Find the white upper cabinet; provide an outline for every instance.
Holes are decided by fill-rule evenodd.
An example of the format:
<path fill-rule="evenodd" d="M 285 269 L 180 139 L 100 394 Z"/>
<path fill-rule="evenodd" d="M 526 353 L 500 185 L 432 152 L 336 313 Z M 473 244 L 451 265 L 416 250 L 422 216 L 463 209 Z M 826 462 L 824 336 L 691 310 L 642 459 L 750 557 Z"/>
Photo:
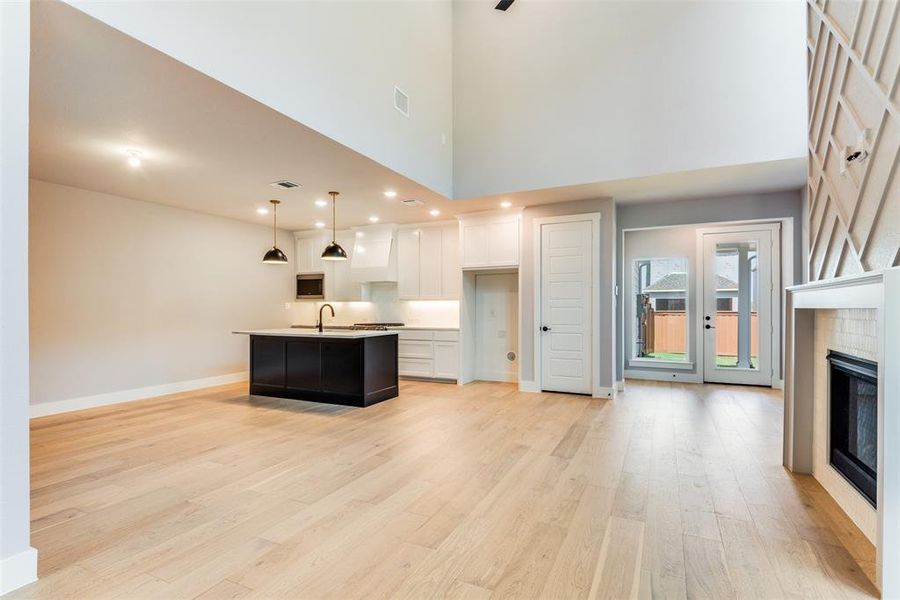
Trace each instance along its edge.
<path fill-rule="evenodd" d="M 364 289 L 361 283 L 354 281 L 351 271 L 351 265 L 354 249 L 355 236 L 353 231 L 338 231 L 336 241 L 348 253 L 348 260 L 340 261 L 321 261 L 325 263 L 330 262 L 333 270 L 331 274 L 332 282 L 330 286 L 326 284 L 326 300 L 339 301 L 359 301 L 365 299 L 363 293 Z"/>
<path fill-rule="evenodd" d="M 419 280 L 420 284 L 419 297 L 423 299 L 439 299 L 443 297 L 442 288 L 442 228 L 421 228 L 419 238 Z"/>
<path fill-rule="evenodd" d="M 445 298 L 457 299 L 459 296 L 459 288 L 461 276 L 460 269 L 459 242 L 459 225 L 455 223 L 442 228 L 441 268 L 442 280 L 442 293 Z"/>
<path fill-rule="evenodd" d="M 321 254 L 328 242 L 324 234 L 315 233 L 306 235 L 306 234 L 296 236 L 296 251 L 297 273 L 321 272 L 325 272 L 325 265 L 321 258 Z"/>
<path fill-rule="evenodd" d="M 402 299 L 417 298 L 419 294 L 419 231 L 415 229 L 399 229 L 398 234 L 398 296 Z"/>
<path fill-rule="evenodd" d="M 460 218 L 460 224 L 462 251 L 462 269 L 506 267 L 519 266 L 519 244 L 521 217 L 520 213 L 503 212 Z"/>
<path fill-rule="evenodd" d="M 433 225 L 402 228 L 398 231 L 398 294 L 400 299 L 407 300 L 458 299 L 459 262 L 458 251 L 458 225 Z"/>

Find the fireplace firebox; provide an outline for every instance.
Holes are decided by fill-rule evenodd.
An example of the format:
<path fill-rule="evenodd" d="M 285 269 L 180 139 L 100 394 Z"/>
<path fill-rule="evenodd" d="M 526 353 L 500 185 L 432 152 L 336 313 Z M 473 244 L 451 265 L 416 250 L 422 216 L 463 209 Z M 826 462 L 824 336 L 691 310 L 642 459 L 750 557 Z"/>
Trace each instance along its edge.
<path fill-rule="evenodd" d="M 878 404 L 877 363 L 830 350 L 827 356 L 829 364 L 829 455 L 831 465 L 866 498 L 872 506 L 876 506 L 877 489 L 878 431 Z"/>

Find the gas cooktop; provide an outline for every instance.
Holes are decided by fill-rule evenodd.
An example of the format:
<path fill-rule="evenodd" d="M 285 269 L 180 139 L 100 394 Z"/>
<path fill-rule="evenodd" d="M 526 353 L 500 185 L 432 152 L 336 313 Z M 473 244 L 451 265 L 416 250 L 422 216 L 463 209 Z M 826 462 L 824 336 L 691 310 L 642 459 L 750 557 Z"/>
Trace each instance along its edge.
<path fill-rule="evenodd" d="M 355 323 L 350 328 L 354 330 L 386 331 L 390 327 L 399 327 L 404 326 L 404 323 L 396 323 L 387 322 L 383 323 Z"/>

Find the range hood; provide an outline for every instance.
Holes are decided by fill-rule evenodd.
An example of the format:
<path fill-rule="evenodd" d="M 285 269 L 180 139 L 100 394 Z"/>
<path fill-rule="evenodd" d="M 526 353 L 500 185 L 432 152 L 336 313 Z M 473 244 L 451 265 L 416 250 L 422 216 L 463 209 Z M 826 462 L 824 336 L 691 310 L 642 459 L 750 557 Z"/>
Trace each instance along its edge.
<path fill-rule="evenodd" d="M 350 263 L 351 279 L 355 282 L 361 283 L 372 282 L 397 282 L 397 253 L 395 239 L 396 228 L 392 225 L 383 225 L 354 228 L 354 243 Z"/>

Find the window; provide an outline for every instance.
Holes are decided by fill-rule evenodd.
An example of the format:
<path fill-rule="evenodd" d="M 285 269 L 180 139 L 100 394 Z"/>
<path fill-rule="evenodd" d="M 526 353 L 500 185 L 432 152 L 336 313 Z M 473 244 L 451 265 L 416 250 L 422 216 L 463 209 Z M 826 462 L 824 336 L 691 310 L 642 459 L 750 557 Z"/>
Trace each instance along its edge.
<path fill-rule="evenodd" d="M 687 258 L 682 257 L 638 259 L 633 262 L 631 307 L 632 337 L 632 358 L 666 361 L 677 361 L 686 362 L 688 358 L 688 327 L 687 298 L 689 282 Z"/>

